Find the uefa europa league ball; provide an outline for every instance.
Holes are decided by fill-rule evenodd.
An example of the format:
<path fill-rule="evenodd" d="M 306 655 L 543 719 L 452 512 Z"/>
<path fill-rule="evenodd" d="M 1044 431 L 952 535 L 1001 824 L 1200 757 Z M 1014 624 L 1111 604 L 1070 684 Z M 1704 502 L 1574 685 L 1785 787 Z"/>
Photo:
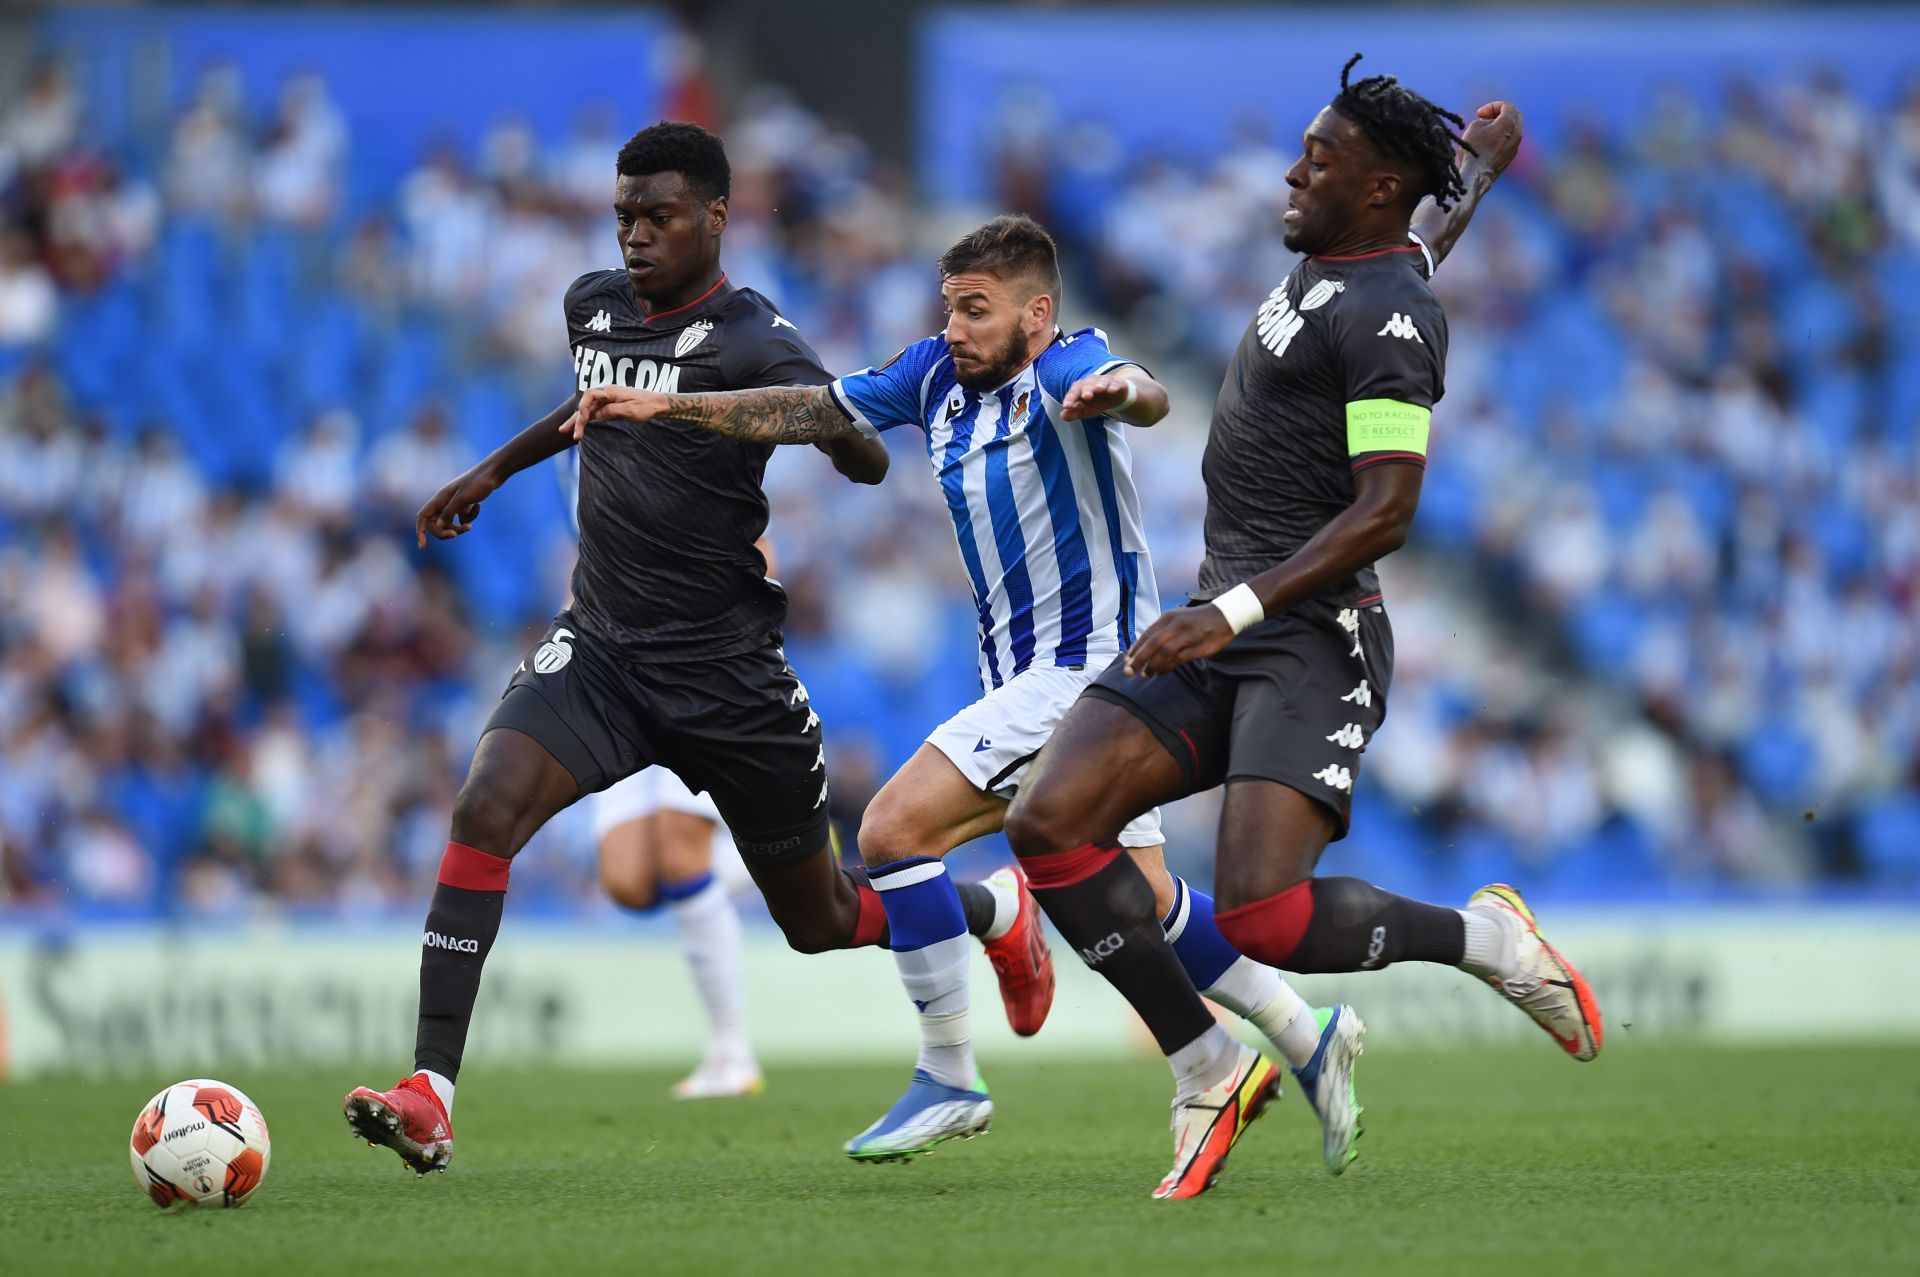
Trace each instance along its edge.
<path fill-rule="evenodd" d="M 161 1091 L 142 1109 L 129 1138 L 132 1172 L 139 1188 L 163 1209 L 183 1203 L 220 1207 L 239 1207 L 261 1184 L 270 1163 L 270 1139 L 262 1113 L 239 1089 L 215 1080 L 197 1079 L 179 1082 Z"/>

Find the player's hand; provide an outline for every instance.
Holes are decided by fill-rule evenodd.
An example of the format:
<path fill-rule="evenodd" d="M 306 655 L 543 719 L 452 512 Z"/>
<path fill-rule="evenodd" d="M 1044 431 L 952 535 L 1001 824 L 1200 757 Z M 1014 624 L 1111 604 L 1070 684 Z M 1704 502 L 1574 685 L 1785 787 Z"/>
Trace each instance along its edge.
<path fill-rule="evenodd" d="M 454 538 L 470 530 L 479 513 L 482 502 L 500 486 L 500 481 L 484 465 L 475 467 L 447 484 L 421 508 L 416 517 L 417 547 L 424 549 L 427 535 L 443 540 Z"/>
<path fill-rule="evenodd" d="M 1192 661 L 1214 655 L 1225 648 L 1236 635 L 1221 610 L 1209 604 L 1179 608 L 1162 614 L 1126 652 L 1123 667 L 1127 674 L 1149 677 L 1169 672 Z"/>
<path fill-rule="evenodd" d="M 1127 378 L 1119 376 L 1095 375 L 1078 380 L 1068 390 L 1062 401 L 1063 419 L 1069 421 L 1089 419 L 1107 414 L 1120 407 L 1134 388 Z"/>
<path fill-rule="evenodd" d="M 1523 117 L 1519 108 L 1509 101 L 1494 101 L 1481 106 L 1463 132 L 1464 140 L 1474 148 L 1481 163 L 1487 166 L 1497 176 L 1505 170 L 1517 154 L 1522 140 Z"/>
<path fill-rule="evenodd" d="M 578 442 L 583 437 L 589 421 L 620 417 L 640 423 L 662 415 L 668 408 L 668 396 L 659 393 L 606 384 L 583 392 L 575 412 L 558 428 Z"/>

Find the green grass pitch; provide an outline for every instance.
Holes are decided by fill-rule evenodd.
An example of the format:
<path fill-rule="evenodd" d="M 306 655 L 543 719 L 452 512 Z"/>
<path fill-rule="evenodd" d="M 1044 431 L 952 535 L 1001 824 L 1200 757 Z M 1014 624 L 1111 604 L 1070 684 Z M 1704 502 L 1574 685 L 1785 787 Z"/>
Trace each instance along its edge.
<path fill-rule="evenodd" d="M 1003 1066 L 989 1073 L 999 1109 L 991 1134 L 908 1165 L 856 1166 L 839 1155 L 838 1143 L 879 1113 L 903 1081 L 901 1068 L 775 1068 L 761 1098 L 684 1106 L 665 1097 L 669 1075 L 471 1070 L 460 1091 L 458 1151 L 450 1172 L 418 1182 L 391 1154 L 351 1142 L 338 1108 L 346 1088 L 389 1073 L 225 1073 L 264 1107 L 276 1143 L 267 1181 L 244 1210 L 160 1213 L 133 1186 L 125 1144 L 137 1108 L 169 1078 L 0 1084 L 0 1273 L 599 1273 L 888 1274 L 892 1277 L 1099 1273 L 1592 1274 L 1920 1273 L 1920 1051 L 1895 1047 L 1751 1051 L 1639 1046 L 1625 1040 L 1594 1065 L 1573 1065 L 1550 1048 L 1435 1054 L 1377 1044 L 1358 1074 L 1369 1123 L 1358 1164 L 1338 1181 L 1322 1171 L 1312 1117 L 1291 1089 L 1246 1138 L 1214 1191 L 1193 1203 L 1154 1203 L 1146 1196 L 1169 1162 L 1167 1073 L 1153 1061 Z"/>

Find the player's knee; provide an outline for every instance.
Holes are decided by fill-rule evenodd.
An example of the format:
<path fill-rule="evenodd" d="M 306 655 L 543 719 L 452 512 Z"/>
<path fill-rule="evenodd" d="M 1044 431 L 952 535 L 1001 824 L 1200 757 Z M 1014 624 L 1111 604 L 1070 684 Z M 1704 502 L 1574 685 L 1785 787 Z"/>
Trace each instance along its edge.
<path fill-rule="evenodd" d="M 512 857 L 520 848 L 516 833 L 522 814 L 523 805 L 481 776 L 470 776 L 459 792 L 454 805 L 450 830 L 453 841 L 496 855 Z"/>
<path fill-rule="evenodd" d="M 1008 810 L 1004 830 L 1010 846 L 1017 856 L 1026 857 L 1055 854 L 1071 850 L 1091 840 L 1082 834 L 1082 825 L 1069 806 L 1046 794 L 1023 791 Z"/>
<path fill-rule="evenodd" d="M 864 863 L 870 867 L 876 867 L 919 855 L 929 854 L 924 842 L 899 810 L 883 799 L 875 799 L 863 816 L 858 835 L 858 847 Z"/>

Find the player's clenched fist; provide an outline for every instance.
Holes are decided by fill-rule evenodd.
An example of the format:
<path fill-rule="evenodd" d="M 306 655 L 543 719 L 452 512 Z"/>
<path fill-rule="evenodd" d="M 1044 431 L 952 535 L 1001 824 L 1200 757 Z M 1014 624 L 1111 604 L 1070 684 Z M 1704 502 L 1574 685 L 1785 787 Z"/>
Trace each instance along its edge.
<path fill-rule="evenodd" d="M 1125 671 L 1133 676 L 1148 677 L 1169 672 L 1192 661 L 1212 656 L 1225 648 L 1235 638 L 1235 631 L 1220 609 L 1212 606 L 1194 606 L 1163 613 L 1129 649 L 1124 656 Z"/>
<path fill-rule="evenodd" d="M 575 412 L 560 428 L 562 432 L 568 433 L 577 441 L 583 438 L 588 422 L 608 418 L 622 418 L 642 423 L 664 414 L 669 402 L 668 396 L 659 393 L 612 385 L 593 388 L 583 392 Z"/>
<path fill-rule="evenodd" d="M 1469 122 L 1461 136 L 1496 176 L 1505 170 L 1518 152 L 1523 132 L 1523 118 L 1520 109 L 1511 102 L 1495 101 L 1480 106 L 1473 120 Z"/>

